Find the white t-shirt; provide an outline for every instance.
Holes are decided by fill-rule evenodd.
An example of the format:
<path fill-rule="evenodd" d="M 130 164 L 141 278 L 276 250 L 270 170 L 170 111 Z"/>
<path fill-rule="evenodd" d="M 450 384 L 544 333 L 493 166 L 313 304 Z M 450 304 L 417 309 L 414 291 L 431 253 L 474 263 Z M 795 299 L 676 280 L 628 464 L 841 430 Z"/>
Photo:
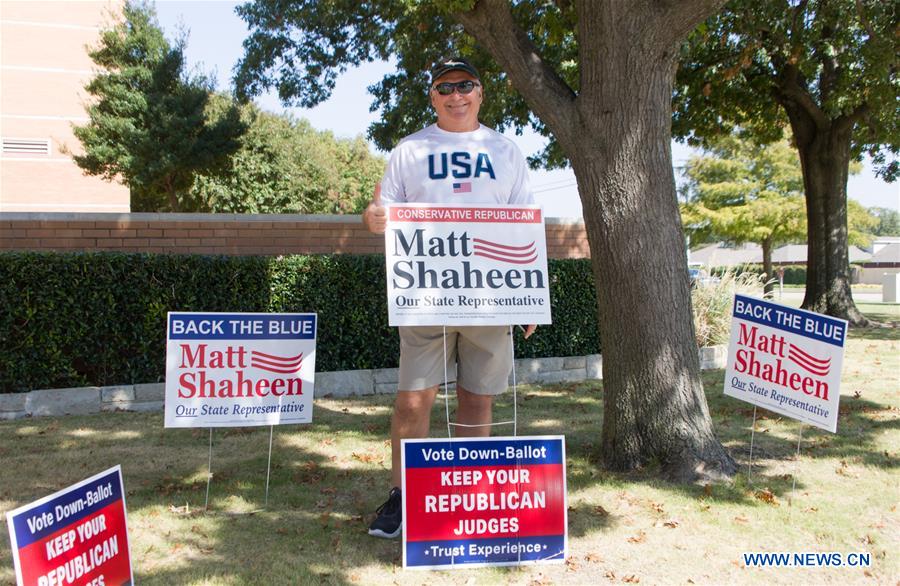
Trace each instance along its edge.
<path fill-rule="evenodd" d="M 534 200 L 529 183 L 525 159 L 514 142 L 501 134 L 483 125 L 476 130 L 468 132 L 448 132 L 434 124 L 403 139 L 392 152 L 387 169 L 381 183 L 381 198 L 384 203 L 450 203 L 533 204 Z"/>

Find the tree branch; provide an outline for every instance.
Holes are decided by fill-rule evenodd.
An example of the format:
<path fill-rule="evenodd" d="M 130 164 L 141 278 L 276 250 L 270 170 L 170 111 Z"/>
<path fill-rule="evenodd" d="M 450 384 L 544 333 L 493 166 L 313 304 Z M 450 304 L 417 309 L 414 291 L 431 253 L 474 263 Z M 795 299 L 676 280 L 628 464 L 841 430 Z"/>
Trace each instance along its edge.
<path fill-rule="evenodd" d="M 783 99 L 791 101 L 805 111 L 819 129 L 827 129 L 830 124 L 830 120 L 823 110 L 816 103 L 800 81 L 800 70 L 794 64 L 784 63 L 776 79 L 777 94 Z"/>
<path fill-rule="evenodd" d="M 876 38 L 876 33 L 870 21 L 866 15 L 862 0 L 856 0 L 855 4 L 856 6 L 857 12 L 861 22 L 864 26 L 868 34 L 870 39 Z"/>
<path fill-rule="evenodd" d="M 652 4 L 656 4 L 656 11 L 655 25 L 662 41 L 671 44 L 679 43 L 699 24 L 717 12 L 725 4 L 727 0 L 653 0 Z M 610 0 L 616 2 L 620 0 Z"/>
<path fill-rule="evenodd" d="M 535 45 L 513 19 L 509 4 L 506 0 L 478 0 L 471 11 L 455 13 L 454 16 L 463 26 L 494 58 L 506 72 L 515 87 L 522 95 L 535 114 L 546 123 L 558 140 L 571 136 L 575 129 L 575 113 L 574 106 L 577 96 L 553 68 L 542 59 Z"/>

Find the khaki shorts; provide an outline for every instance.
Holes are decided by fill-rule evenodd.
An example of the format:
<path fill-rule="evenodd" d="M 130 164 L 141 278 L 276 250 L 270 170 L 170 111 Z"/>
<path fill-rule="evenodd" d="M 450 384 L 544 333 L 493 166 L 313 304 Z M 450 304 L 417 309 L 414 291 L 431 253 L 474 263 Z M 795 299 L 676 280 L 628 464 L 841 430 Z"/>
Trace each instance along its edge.
<path fill-rule="evenodd" d="M 462 326 L 446 328 L 447 375 L 449 381 L 456 380 L 458 385 L 470 392 L 482 395 L 498 395 L 506 390 L 512 366 L 510 331 L 509 326 Z M 443 361 L 444 351 L 443 330 L 441 326 L 411 326 L 399 328 L 401 347 L 399 374 L 399 391 L 415 391 L 427 389 L 443 383 L 445 374 Z"/>

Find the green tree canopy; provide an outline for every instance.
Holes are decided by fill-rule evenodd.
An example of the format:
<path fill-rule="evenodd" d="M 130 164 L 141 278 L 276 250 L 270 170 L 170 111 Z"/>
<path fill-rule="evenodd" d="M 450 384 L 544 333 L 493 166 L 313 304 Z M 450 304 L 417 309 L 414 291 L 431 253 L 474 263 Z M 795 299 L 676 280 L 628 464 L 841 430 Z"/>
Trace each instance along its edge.
<path fill-rule="evenodd" d="M 685 169 L 686 182 L 683 189 L 687 202 L 682 205 L 682 219 L 692 244 L 714 240 L 724 240 L 736 243 L 754 242 L 762 247 L 764 272 L 772 276 L 772 252 L 781 244 L 805 240 L 806 228 L 802 176 L 796 152 L 785 140 L 769 145 L 761 145 L 730 135 L 711 140 L 706 154 L 690 157 Z M 770 291 L 772 285 L 767 285 L 766 292 Z"/>
<path fill-rule="evenodd" d="M 229 165 L 218 173 L 198 175 L 187 196 L 196 209 L 208 212 L 231 213 L 268 213 L 341 214 L 360 213 L 368 203 L 375 185 L 383 174 L 385 163 L 384 158 L 372 154 L 364 138 L 338 139 L 330 132 L 315 130 L 308 121 L 295 119 L 288 115 L 273 114 L 261 110 L 253 104 L 242 106 L 242 118 L 249 128 L 240 141 L 240 147 L 231 157 Z M 230 96 L 218 95 L 210 105 L 214 116 L 225 116 L 233 106 Z"/>
<path fill-rule="evenodd" d="M 124 20 L 102 32 L 100 45 L 89 52 L 90 58 L 103 70 L 89 82 L 86 89 L 93 99 L 87 107 L 89 123 L 73 129 L 84 148 L 84 154 L 72 157 L 87 174 L 102 176 L 106 180 L 120 180 L 131 189 L 133 211 L 195 211 L 184 197 L 198 173 L 211 173 L 222 168 L 239 145 L 238 139 L 246 129 L 235 107 L 211 121 L 206 112 L 213 85 L 206 77 L 186 73 L 182 39 L 172 47 L 164 36 L 151 5 L 129 1 L 124 7 Z"/>
<path fill-rule="evenodd" d="M 900 212 L 894 209 L 879 207 L 872 207 L 867 210 L 876 219 L 872 231 L 873 236 L 900 236 Z"/>
<path fill-rule="evenodd" d="M 684 46 L 675 89 L 674 133 L 694 144 L 701 144 L 718 135 L 729 134 L 736 128 L 759 141 L 777 140 L 789 124 L 801 159 L 808 220 L 809 263 L 804 307 L 848 319 L 855 325 L 867 323 L 853 303 L 849 285 L 847 206 L 846 186 L 850 163 L 868 152 L 882 176 L 892 181 L 900 171 L 896 156 L 900 147 L 900 119 L 897 115 L 899 35 L 897 34 L 899 3 L 876 0 L 731 0 L 723 10 L 698 27 Z"/>

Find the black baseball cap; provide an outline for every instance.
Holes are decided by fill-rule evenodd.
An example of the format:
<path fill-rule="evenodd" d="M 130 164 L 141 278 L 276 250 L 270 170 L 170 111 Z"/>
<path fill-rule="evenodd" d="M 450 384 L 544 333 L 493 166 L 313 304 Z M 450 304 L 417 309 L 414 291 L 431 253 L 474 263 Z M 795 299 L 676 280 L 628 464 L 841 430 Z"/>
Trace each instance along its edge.
<path fill-rule="evenodd" d="M 452 71 L 462 71 L 471 75 L 477 79 L 481 79 L 475 67 L 465 59 L 456 57 L 450 59 L 444 60 L 436 64 L 431 71 L 431 81 L 433 83 L 442 76 Z"/>

